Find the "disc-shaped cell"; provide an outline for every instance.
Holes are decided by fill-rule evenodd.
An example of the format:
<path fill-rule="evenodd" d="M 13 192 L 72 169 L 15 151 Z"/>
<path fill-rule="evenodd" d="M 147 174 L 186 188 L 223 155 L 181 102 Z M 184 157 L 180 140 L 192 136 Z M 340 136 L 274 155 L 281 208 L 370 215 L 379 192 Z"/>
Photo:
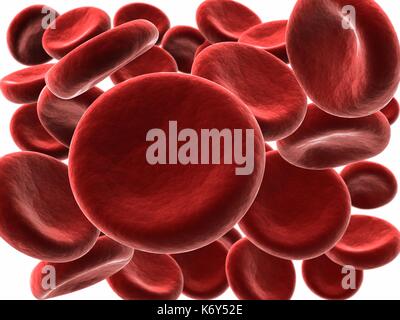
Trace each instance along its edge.
<path fill-rule="evenodd" d="M 229 249 L 231 248 L 233 244 L 242 239 L 242 236 L 240 232 L 236 229 L 233 229 L 230 231 L 224 236 L 219 240 Z"/>
<path fill-rule="evenodd" d="M 312 101 L 321 109 L 333 115 L 349 118 L 364 117 L 377 112 L 391 100 L 397 89 L 400 78 L 400 51 L 399 42 L 395 30 L 387 16 L 375 1 L 371 0 L 362 1 L 356 0 L 299 0 L 296 4 L 289 20 L 286 40 L 290 63 L 299 81 Z"/>
<path fill-rule="evenodd" d="M 242 300 L 287 300 L 291 298 L 295 289 L 296 277 L 294 266 L 291 261 L 278 258 L 271 255 L 261 250 L 255 246 L 247 239 L 242 239 L 231 248 L 228 255 L 226 263 L 226 272 L 229 284 L 236 296 Z"/>
<path fill-rule="evenodd" d="M 253 201 L 261 183 L 264 169 L 265 148 L 260 129 L 248 108 L 239 100 L 223 88 L 209 81 L 196 77 L 175 73 L 158 73 L 138 77 L 124 82 L 102 95 L 88 110 L 79 123 L 72 140 L 70 156 L 70 176 L 75 196 L 86 215 L 101 231 L 118 241 L 142 251 L 157 253 L 182 253 L 203 247 L 217 240 L 230 231 L 244 215 Z M 233 156 L 233 152 L 242 152 L 245 160 L 241 157 Z M 225 145 L 229 152 L 224 152 Z"/>
<path fill-rule="evenodd" d="M 181 294 L 183 289 L 184 281 L 181 269 L 174 259 L 167 255 L 154 254 L 135 251 L 134 256 L 129 264 L 123 269 L 108 279 L 108 283 L 115 293 L 125 300 L 177 300 Z"/>
<path fill-rule="evenodd" d="M 317 295 L 325 299 L 342 300 L 350 298 L 360 289 L 363 279 L 363 271 L 354 268 L 350 266 L 344 267 L 333 262 L 324 255 L 313 259 L 307 260 L 302 263 L 302 272 L 303 278 L 308 287 Z"/>
<path fill-rule="evenodd" d="M 162 42 L 162 47 L 172 55 L 176 61 L 179 69 L 181 72 L 190 73 L 192 68 L 192 66 L 197 49 L 203 44 L 205 40 L 203 36 L 197 29 L 187 26 L 177 26 L 170 29 L 165 35 Z"/>
<path fill-rule="evenodd" d="M 71 100 L 62 100 L 50 92 L 46 87 L 41 94 L 37 106 L 37 111 L 40 122 L 50 135 L 67 147 L 69 146 L 76 127 L 80 119 L 89 107 L 103 92 L 101 89 L 95 87 L 83 94 Z"/>
<path fill-rule="evenodd" d="M 38 259 L 55 262 L 62 262 L 74 260 L 82 256 L 92 248 L 98 237 L 98 230 L 89 223 L 79 208 L 72 194 L 68 178 L 68 169 L 66 165 L 51 157 L 31 152 L 20 152 L 7 155 L 0 159 L 0 177 L 1 181 L 0 190 L 0 236 L 12 246 L 23 253 Z"/>
<path fill-rule="evenodd" d="M 59 61 L 54 67 L 50 69 L 46 76 L 46 84 L 50 91 L 57 96 L 64 99 L 71 99 L 84 93 L 113 73 L 153 47 L 158 37 L 158 32 L 156 27 L 151 23 L 145 20 L 136 20 L 117 27 L 103 33 L 88 41 L 72 51 Z"/>
<path fill-rule="evenodd" d="M 335 247 L 326 254 L 333 261 L 341 265 L 349 265 L 361 270 L 377 268 L 384 266 L 394 260 L 400 252 L 400 232 L 393 225 L 386 221 L 375 217 L 362 215 L 352 215 L 350 224 L 345 234 Z"/>
<path fill-rule="evenodd" d="M 298 130 L 290 136 L 282 140 L 278 141 L 277 145 L 280 153 L 287 161 L 299 167 L 316 170 L 343 166 L 358 161 L 364 160 L 375 156 L 379 154 L 386 148 L 389 143 L 391 134 L 391 128 L 385 116 L 379 112 L 366 117 L 349 119 L 347 118 L 341 118 L 325 113 L 314 105 L 310 105 L 307 112 L 305 119 Z"/>
<path fill-rule="evenodd" d="M 238 2 L 230 0 L 206 0 L 199 7 L 196 14 L 196 18 L 199 29 L 206 39 L 212 43 L 231 41 L 237 41 L 242 34 L 244 32 L 250 28 L 261 23 L 261 19 L 251 10 Z"/>
<path fill-rule="evenodd" d="M 21 106 L 14 114 L 11 120 L 10 127 L 11 135 L 16 145 L 23 151 L 32 151 L 48 155 L 62 160 L 68 157 L 69 150 L 63 145 L 52 137 L 44 128 L 39 120 L 37 113 L 37 104 L 26 104 L 28 105 Z"/>
<path fill-rule="evenodd" d="M 351 206 L 349 193 L 345 184 L 339 175 L 333 169 L 314 171 L 302 169 L 294 166 L 285 161 L 276 151 L 266 153 L 266 164 L 264 180 L 256 200 L 246 215 L 240 223 L 240 228 L 251 241 L 265 251 L 275 256 L 287 259 L 296 259 L 303 260 L 317 257 L 334 247 L 344 234 L 349 223 Z"/>
<path fill-rule="evenodd" d="M 397 180 L 393 173 L 386 167 L 377 163 L 364 161 L 352 164 L 346 167 L 341 173 L 341 175 L 347 185 L 349 191 L 351 196 L 352 204 L 355 207 L 363 209 L 373 209 L 381 207 L 393 200 L 397 192 Z"/>
<path fill-rule="evenodd" d="M 80 7 L 67 12 L 59 16 L 45 32 L 42 40 L 44 48 L 49 55 L 56 59 L 60 59 L 77 47 L 96 36 L 110 29 L 111 25 L 111 20 L 107 13 L 95 7 Z"/>
<path fill-rule="evenodd" d="M 48 299 L 67 294 L 86 288 L 106 279 L 123 269 L 130 261 L 133 255 L 133 249 L 124 246 L 102 235 L 97 241 L 93 248 L 85 255 L 79 259 L 70 262 L 60 263 L 40 262 L 34 269 L 31 275 L 31 290 L 34 296 L 38 299 Z M 52 282 L 53 277 L 55 281 Z"/>
<path fill-rule="evenodd" d="M 395 123 L 399 117 L 400 113 L 400 107 L 398 102 L 394 97 L 387 106 L 380 111 L 386 116 L 386 117 L 391 125 Z"/>
<path fill-rule="evenodd" d="M 220 43 L 211 46 L 204 50 L 195 60 L 192 70 L 192 74 L 208 79 L 221 85 L 229 90 L 241 99 L 251 109 L 259 123 L 266 140 L 271 141 L 281 139 L 290 135 L 300 126 L 306 114 L 307 106 L 307 97 L 297 81 L 293 72 L 285 63 L 266 51 L 245 44 L 233 43 Z"/>

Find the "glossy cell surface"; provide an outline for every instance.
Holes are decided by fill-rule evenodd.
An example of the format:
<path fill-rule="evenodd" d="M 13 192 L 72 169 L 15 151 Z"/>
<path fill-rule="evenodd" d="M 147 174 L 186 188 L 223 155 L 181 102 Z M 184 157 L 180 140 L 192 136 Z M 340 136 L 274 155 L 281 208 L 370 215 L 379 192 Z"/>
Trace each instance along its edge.
<path fill-rule="evenodd" d="M 399 117 L 400 111 L 400 107 L 398 102 L 394 97 L 387 106 L 380 111 L 386 116 L 386 117 L 391 125 L 395 123 Z"/>

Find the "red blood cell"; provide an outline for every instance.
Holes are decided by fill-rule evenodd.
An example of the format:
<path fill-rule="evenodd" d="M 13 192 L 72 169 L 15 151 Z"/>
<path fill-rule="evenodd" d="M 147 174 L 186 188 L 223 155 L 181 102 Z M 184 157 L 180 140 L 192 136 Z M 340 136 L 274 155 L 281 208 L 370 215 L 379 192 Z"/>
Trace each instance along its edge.
<path fill-rule="evenodd" d="M 238 230 L 234 229 L 233 229 L 230 231 L 224 236 L 218 241 L 220 241 L 229 249 L 231 246 L 241 239 L 242 239 L 242 236 Z"/>
<path fill-rule="evenodd" d="M 20 104 L 31 103 L 37 102 L 40 93 L 45 86 L 45 76 L 47 72 L 54 64 L 43 64 L 37 66 L 29 67 L 10 74 L 3 78 L 0 82 L 0 88 L 3 94 L 9 101 Z"/>
<path fill-rule="evenodd" d="M 190 73 L 192 68 L 192 66 L 197 49 L 203 44 L 205 40 L 203 36 L 197 29 L 187 26 L 177 26 L 170 29 L 165 35 L 162 42 L 162 47 L 172 55 L 176 61 L 181 72 Z"/>
<path fill-rule="evenodd" d="M 123 269 L 108 279 L 108 282 L 112 289 L 122 298 L 126 300 L 174 300 L 178 299 L 182 292 L 184 283 L 182 272 L 179 266 L 174 259 L 167 255 L 160 255 L 135 251 L 134 256 L 129 264 Z"/>
<path fill-rule="evenodd" d="M 62 262 L 74 260 L 82 256 L 92 248 L 96 241 L 99 233 L 87 220 L 76 203 L 70 188 L 68 177 L 68 169 L 66 165 L 51 157 L 31 152 L 20 152 L 4 156 L 0 160 L 0 177 L 1 181 L 0 188 L 0 236 L 12 246 L 23 253 L 38 259 L 55 262 Z"/>
<path fill-rule="evenodd" d="M 149 21 L 153 23 L 157 28 L 159 32 L 159 36 L 158 43 L 160 43 L 164 35 L 170 27 L 170 22 L 168 18 L 165 13 L 158 8 L 149 4 L 143 3 L 131 3 L 120 8 L 117 12 L 114 18 L 114 25 L 118 26 L 127 22 L 139 19 L 144 19 Z"/>
<path fill-rule="evenodd" d="M 251 10 L 238 2 L 229 0 L 207 0 L 200 5 L 196 14 L 196 18 L 199 29 L 209 42 L 214 43 L 228 41 L 237 41 L 243 32 L 256 25 L 261 23 L 260 18 Z"/>
<path fill-rule="evenodd" d="M 326 254 L 333 261 L 341 265 L 349 265 L 361 270 L 377 268 L 381 267 L 389 263 L 397 257 L 400 252 L 400 232 L 391 224 L 384 220 L 370 216 L 360 215 L 352 215 L 350 224 L 344 236 L 331 251 Z"/>
<path fill-rule="evenodd" d="M 331 299 L 340 300 L 347 299 L 354 295 L 360 288 L 363 280 L 363 271 L 359 270 L 345 268 L 333 262 L 324 255 L 323 255 L 314 259 L 304 261 L 302 265 L 302 270 L 303 278 L 308 287 L 317 295 L 325 299 Z M 354 276 L 353 283 L 351 281 L 347 281 L 346 276 Z"/>
<path fill-rule="evenodd" d="M 135 77 L 140 75 L 161 72 L 177 72 L 178 68 L 177 64 L 174 58 L 165 50 L 160 47 L 155 46 L 148 51 L 144 54 L 137 58 L 127 65 L 111 75 L 111 79 L 115 85 L 117 84 Z"/>
<path fill-rule="evenodd" d="M 42 37 L 47 27 L 49 26 L 51 18 L 55 18 L 59 15 L 55 10 L 43 5 L 33 5 L 21 11 L 12 21 L 7 32 L 7 41 L 9 49 L 14 58 L 19 62 L 26 65 L 35 65 L 44 63 L 52 59 L 44 50 L 42 44 Z"/>
<path fill-rule="evenodd" d="M 119 271 L 127 265 L 132 258 L 133 254 L 133 249 L 121 245 L 104 236 L 99 237 L 94 247 L 84 256 L 77 260 L 64 263 L 58 263 L 40 262 L 34 269 L 31 275 L 31 289 L 34 296 L 38 299 L 47 299 L 71 293 L 93 285 L 101 281 L 106 279 Z M 55 279 L 54 287 L 48 286 L 43 286 L 43 284 L 51 284 L 48 279 L 53 272 Z"/>
<path fill-rule="evenodd" d="M 290 135 L 298 128 L 306 115 L 307 105 L 307 97 L 297 81 L 293 72 L 288 66 L 268 52 L 248 45 L 235 43 L 220 43 L 212 46 L 203 51 L 196 59 L 193 66 L 192 74 L 206 78 L 219 84 L 231 91 L 247 104 L 254 114 L 260 125 L 266 140 L 271 141 L 281 139 Z"/>
<path fill-rule="evenodd" d="M 266 152 L 274 151 L 274 150 L 270 145 L 266 143 L 265 146 Z"/>
<path fill-rule="evenodd" d="M 222 241 L 217 241 L 198 250 L 182 254 L 172 255 L 179 265 L 183 273 L 184 283 L 183 293 L 189 297 L 195 299 L 201 299 L 206 300 L 216 298 L 224 293 L 228 287 L 225 271 L 225 264 L 228 248 Z"/>
<path fill-rule="evenodd" d="M 28 104 L 19 108 L 14 114 L 11 120 L 10 127 L 11 135 L 15 143 L 21 150 L 28 151 L 33 151 L 49 155 L 59 159 L 65 159 L 68 157 L 69 149 L 54 139 L 43 127 L 39 120 L 37 113 L 37 104 Z"/>
<path fill-rule="evenodd" d="M 138 77 L 124 82 L 102 95 L 90 108 L 79 123 L 71 145 L 70 176 L 74 192 L 86 216 L 102 231 L 119 242 L 146 252 L 159 253 L 182 253 L 203 247 L 221 238 L 244 216 L 254 199 L 262 180 L 264 165 L 265 148 L 261 133 L 253 116 L 243 103 L 223 88 L 199 77 L 174 73 L 157 73 Z M 197 135 L 206 134 L 209 128 L 219 130 L 236 130 L 249 137 L 245 132 L 254 132 L 254 170 L 238 173 L 238 165 L 223 161 L 217 165 L 215 161 L 189 160 L 181 155 L 175 160 L 174 134 L 190 127 Z M 151 138 L 155 131 L 165 133 L 171 155 L 164 159 L 152 159 L 153 141 L 162 141 L 162 136 Z M 200 153 L 207 159 L 207 153 L 193 147 Z M 252 147 L 246 142 L 243 151 Z"/>
<path fill-rule="evenodd" d="M 352 164 L 346 167 L 341 173 L 341 175 L 347 185 L 349 191 L 351 196 L 352 204 L 355 207 L 363 209 L 372 209 L 381 207 L 393 200 L 397 192 L 397 183 L 396 178 L 390 170 L 383 166 L 377 163 L 369 162 L 364 161 Z"/>
<path fill-rule="evenodd" d="M 231 248 L 228 255 L 226 263 L 226 272 L 229 284 L 237 297 L 242 300 L 287 300 L 291 298 L 294 291 L 296 280 L 296 276 L 294 266 L 291 261 L 282 259 L 272 256 L 256 247 L 247 239 L 242 239 Z"/>
<path fill-rule="evenodd" d="M 329 250 L 340 240 L 347 228 L 350 217 L 350 197 L 346 186 L 340 176 L 333 169 L 315 171 L 307 170 L 293 166 L 282 159 L 278 151 L 266 153 L 266 166 L 263 184 L 254 203 L 240 224 L 241 230 L 248 236 L 249 240 L 265 251 L 275 256 L 287 259 L 308 259 L 317 257 Z"/>
<path fill-rule="evenodd" d="M 60 16 L 55 20 L 53 29 L 52 27 L 47 29 L 43 36 L 42 42 L 44 48 L 49 55 L 56 59 L 60 59 L 77 47 L 96 36 L 110 29 L 111 25 L 110 17 L 104 11 L 94 7 L 83 7 L 74 9 Z"/>
<path fill-rule="evenodd" d="M 103 92 L 102 90 L 95 87 L 83 94 L 71 100 L 63 100 L 52 94 L 46 87 L 41 94 L 37 106 L 37 111 L 40 122 L 50 135 L 67 147 L 69 147 L 75 129 L 79 121 L 87 109 Z"/>
<path fill-rule="evenodd" d="M 155 43 L 158 36 L 158 32 L 155 26 L 146 20 L 137 20 L 120 26 L 103 33 L 88 41 L 72 51 L 63 58 L 47 73 L 46 78 L 47 87 L 57 96 L 64 99 L 71 99 L 84 93 L 113 73 L 150 49 Z"/>
<path fill-rule="evenodd" d="M 390 140 L 391 132 L 390 126 L 387 120 L 382 113 L 378 112 L 372 115 L 361 118 L 349 119 L 336 117 L 326 113 L 319 109 L 314 105 L 310 105 L 308 109 L 306 117 L 299 129 L 293 134 L 277 143 L 278 149 L 283 158 L 296 166 L 308 169 L 323 169 L 337 167 L 376 156 L 386 148 Z"/>
<path fill-rule="evenodd" d="M 287 38 L 287 48 L 290 62 L 303 88 L 314 103 L 323 110 L 334 115 L 348 118 L 359 117 L 370 115 L 378 111 L 391 100 L 397 89 L 400 78 L 400 51 L 399 42 L 395 30 L 387 16 L 375 1 L 371 0 L 360 1 L 356 0 L 298 0 L 288 23 Z"/>
<path fill-rule="evenodd" d="M 200 45 L 197 49 L 195 53 L 195 58 L 204 50 L 208 47 L 212 45 L 209 41 L 205 40 L 202 45 Z"/>
<path fill-rule="evenodd" d="M 395 123 L 399 117 L 400 113 L 400 107 L 398 102 L 394 97 L 389 104 L 384 108 L 381 111 L 386 117 L 391 125 Z"/>
<path fill-rule="evenodd" d="M 263 49 L 271 53 L 286 63 L 288 63 L 288 58 L 286 48 L 286 38 L 287 20 L 279 20 L 265 23 L 257 25 L 244 32 L 239 39 L 239 42 L 255 46 L 261 49 Z"/>

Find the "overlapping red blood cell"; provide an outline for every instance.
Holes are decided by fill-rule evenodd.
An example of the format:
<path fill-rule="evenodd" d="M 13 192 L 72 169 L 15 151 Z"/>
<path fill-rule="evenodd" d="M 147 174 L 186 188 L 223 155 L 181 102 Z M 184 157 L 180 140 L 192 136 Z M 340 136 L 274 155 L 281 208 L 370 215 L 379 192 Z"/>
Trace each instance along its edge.
<path fill-rule="evenodd" d="M 400 113 L 400 107 L 398 102 L 394 97 L 387 106 L 380 111 L 386 116 L 386 117 L 391 125 L 395 123 L 399 117 Z"/>
<path fill-rule="evenodd" d="M 84 93 L 113 73 L 153 47 L 157 40 L 158 36 L 157 28 L 151 23 L 145 20 L 136 20 L 111 29 L 88 41 L 72 51 L 59 61 L 46 75 L 46 83 L 48 88 L 57 96 L 64 99 L 71 99 Z"/>
<path fill-rule="evenodd" d="M 399 42 L 395 30 L 387 16 L 375 1 L 371 0 L 360 1 L 356 0 L 298 0 L 289 20 L 287 34 L 287 48 L 291 65 L 299 81 L 311 99 L 319 108 L 333 115 L 350 118 L 368 116 L 382 109 L 392 98 L 397 90 L 400 79 L 400 51 Z M 354 18 L 352 14 L 350 7 L 354 8 Z"/>
<path fill-rule="evenodd" d="M 282 140 L 278 141 L 277 145 L 280 153 L 287 161 L 297 166 L 308 169 L 323 169 L 337 167 L 363 160 L 373 157 L 379 154 L 386 148 L 389 143 L 391 134 L 391 128 L 385 116 L 379 112 L 366 117 L 350 119 L 346 118 L 341 118 L 325 113 L 314 105 L 310 105 L 307 112 L 305 119 L 298 130 L 290 136 Z"/>
<path fill-rule="evenodd" d="M 34 296 L 38 299 L 48 299 L 74 292 L 90 286 L 108 278 L 122 269 L 129 263 L 133 255 L 133 249 L 124 246 L 102 235 L 97 241 L 93 248 L 85 255 L 79 259 L 70 262 L 60 263 L 40 262 L 34 269 L 31 275 L 31 290 Z M 55 287 L 45 286 L 42 284 L 51 284 L 51 280 L 49 280 L 52 275 L 55 277 Z"/>
<path fill-rule="evenodd" d="M 288 66 L 268 52 L 245 44 L 231 43 L 220 43 L 205 49 L 195 60 L 193 67 L 192 74 L 206 78 L 223 86 L 239 97 L 252 111 L 257 119 L 263 132 L 265 139 L 271 141 L 281 139 L 290 135 L 300 126 L 306 114 L 307 102 L 307 97 L 297 81 L 292 71 Z"/>
<path fill-rule="evenodd" d="M 229 284 L 236 296 L 242 300 L 287 300 L 291 298 L 295 289 L 296 276 L 294 266 L 291 261 L 278 258 L 271 255 L 261 250 L 255 246 L 247 239 L 242 239 L 231 247 L 228 255 L 226 265 L 226 272 Z"/>
<path fill-rule="evenodd" d="M 229 250 L 233 244 L 242 239 L 242 235 L 240 233 L 237 229 L 233 229 L 230 231 L 224 236 L 218 241 L 221 241 Z"/>
<path fill-rule="evenodd" d="M 212 45 L 209 41 L 205 40 L 197 49 L 195 53 L 195 58 L 204 50 L 208 47 Z"/>
<path fill-rule="evenodd" d="M 42 40 L 44 49 L 52 58 L 60 59 L 77 47 L 94 37 L 110 29 L 111 25 L 111 20 L 107 13 L 95 7 L 82 7 L 74 9 L 63 14 L 56 19 L 53 25 L 48 28 L 44 34 Z"/>
<path fill-rule="evenodd" d="M 76 203 L 70 188 L 68 177 L 68 169 L 66 165 L 51 157 L 31 152 L 20 152 L 4 156 L 0 160 L 0 224 L 0 236 L 12 246 L 23 253 L 38 259 L 55 262 L 64 262 L 74 260 L 82 256 L 92 248 L 98 237 L 98 231 L 85 217 Z"/>

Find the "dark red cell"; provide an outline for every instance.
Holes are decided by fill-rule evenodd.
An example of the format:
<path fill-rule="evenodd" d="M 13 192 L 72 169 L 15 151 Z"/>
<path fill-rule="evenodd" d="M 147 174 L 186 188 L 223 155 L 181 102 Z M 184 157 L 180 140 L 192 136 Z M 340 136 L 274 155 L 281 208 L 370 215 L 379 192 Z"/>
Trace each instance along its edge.
<path fill-rule="evenodd" d="M 174 58 L 165 50 L 160 47 L 155 46 L 145 53 L 111 75 L 111 79 L 115 85 L 117 84 L 135 77 L 141 75 L 160 72 L 177 72 L 178 68 L 177 64 Z"/>
<path fill-rule="evenodd" d="M 11 135 L 16 145 L 23 151 L 32 151 L 48 155 L 62 160 L 68 157 L 69 150 L 63 145 L 53 138 L 44 128 L 40 122 L 37 113 L 37 104 L 26 104 L 28 105 L 21 106 L 14 114 L 11 120 L 10 127 Z"/>
<path fill-rule="evenodd" d="M 5 98 L 12 102 L 20 104 L 31 103 L 37 102 L 39 96 L 41 92 L 45 86 L 45 76 L 47 72 L 54 64 L 41 64 L 43 65 L 34 66 L 26 68 L 10 74 L 3 78 L 0 82 L 0 88 Z"/>
<path fill-rule="evenodd" d="M 0 236 L 12 246 L 23 253 L 38 259 L 55 262 L 62 262 L 71 261 L 84 255 L 92 248 L 96 241 L 99 233 L 87 220 L 76 203 L 70 188 L 68 177 L 68 169 L 66 165 L 51 157 L 31 152 L 20 152 L 7 155 L 0 159 Z"/>
<path fill-rule="evenodd" d="M 294 292 L 296 280 L 296 276 L 294 266 L 291 261 L 282 259 L 272 256 L 256 247 L 248 239 L 242 239 L 233 246 L 229 252 L 226 263 L 226 272 L 229 284 L 236 296 L 242 300 L 287 300 L 291 298 Z"/>
<path fill-rule="evenodd" d="M 352 268 L 345 268 L 333 262 L 323 254 L 322 256 L 309 260 L 304 261 L 302 265 L 302 272 L 303 278 L 308 287 L 317 295 L 325 299 L 342 300 L 350 298 L 360 289 L 363 279 L 363 271 Z"/>
<path fill-rule="evenodd" d="M 266 166 L 263 184 L 253 205 L 240 223 L 240 228 L 252 242 L 265 251 L 275 256 L 287 259 L 296 259 L 303 260 L 317 257 L 329 250 L 339 241 L 345 232 L 349 222 L 351 205 L 350 198 L 347 188 L 340 176 L 333 169 L 313 171 L 303 169 L 290 165 L 275 151 L 266 153 Z"/>
<path fill-rule="evenodd" d="M 293 72 L 286 64 L 268 52 L 249 45 L 236 43 L 220 43 L 207 48 L 196 58 L 192 70 L 192 74 L 211 80 L 223 86 L 239 97 L 253 112 L 260 125 L 265 139 L 269 141 L 279 140 L 292 134 L 301 124 L 306 114 L 307 106 L 307 97 L 297 81 Z"/>
<path fill-rule="evenodd" d="M 331 251 L 326 254 L 333 261 L 341 265 L 349 265 L 361 270 L 377 268 L 381 267 L 389 263 L 397 257 L 400 252 L 400 232 L 393 225 L 386 221 L 375 217 L 362 215 L 352 215 L 350 224 L 344 236 Z"/>
<path fill-rule="evenodd" d="M 52 26 L 45 31 L 42 41 L 43 46 L 47 53 L 54 58 L 60 59 L 80 45 L 111 28 L 111 20 L 107 13 L 95 7 L 82 7 L 74 9 L 63 14 L 57 18 Z"/>
<path fill-rule="evenodd" d="M 314 105 L 310 105 L 307 112 L 305 119 L 298 130 L 293 134 L 277 143 L 278 149 L 283 158 L 296 166 L 308 169 L 322 169 L 338 167 L 373 157 L 381 153 L 386 148 L 389 143 L 391 134 L 391 129 L 387 120 L 383 114 L 379 112 L 366 117 L 350 119 L 336 117 L 326 113 L 321 110 Z"/>
<path fill-rule="evenodd" d="M 395 123 L 399 117 L 400 113 L 400 107 L 398 102 L 394 97 L 387 106 L 380 111 L 386 116 L 386 117 L 391 125 Z"/>
<path fill-rule="evenodd" d="M 67 147 L 70 145 L 76 126 L 83 115 L 89 107 L 103 92 L 101 89 L 95 87 L 83 94 L 71 100 L 63 100 L 52 94 L 46 87 L 41 94 L 37 106 L 37 112 L 40 122 L 50 135 Z"/>
<path fill-rule="evenodd" d="M 197 49 L 195 53 L 195 58 L 204 50 L 208 47 L 212 45 L 209 41 L 205 40 Z"/>
<path fill-rule="evenodd" d="M 372 114 L 378 111 L 390 101 L 396 92 L 400 78 L 400 51 L 399 42 L 395 30 L 387 16 L 375 1 L 371 0 L 360 1 L 356 0 L 298 0 L 288 23 L 287 38 L 287 49 L 291 65 L 299 81 L 312 101 L 321 109 L 333 115 L 349 118 L 364 117 Z"/>
<path fill-rule="evenodd" d="M 43 5 L 33 5 L 21 11 L 12 21 L 7 32 L 7 41 L 9 49 L 14 58 L 19 62 L 26 65 L 35 65 L 44 63 L 51 60 L 51 58 L 45 51 L 42 45 L 42 41 L 43 35 L 46 29 L 50 24 L 52 18 L 56 18 L 58 14 L 55 10 Z"/>
<path fill-rule="evenodd" d="M 133 249 L 124 246 L 104 236 L 99 237 L 94 247 L 84 256 L 74 261 L 63 263 L 58 263 L 40 262 L 34 269 L 31 275 L 31 289 L 34 296 L 38 299 L 48 299 L 67 294 L 86 288 L 95 284 L 108 278 L 122 269 L 129 263 L 133 255 Z M 55 276 L 55 283 L 51 282 L 51 276 Z M 51 287 L 53 283 L 55 286 Z"/>
<path fill-rule="evenodd" d="M 196 14 L 196 18 L 199 29 L 209 42 L 213 43 L 229 41 L 237 41 L 242 34 L 244 32 L 250 28 L 261 23 L 261 19 L 251 10 L 238 2 L 229 0 L 206 0 L 199 7 Z"/>
<path fill-rule="evenodd" d="M 102 231 L 119 242 L 146 252 L 159 253 L 180 253 L 199 249 L 219 239 L 232 229 L 248 210 L 258 191 L 263 176 L 265 147 L 261 132 L 249 109 L 238 99 L 221 87 L 201 78 L 177 73 L 158 73 L 138 77 L 124 82 L 102 95 L 89 109 L 78 124 L 71 147 L 70 160 L 70 177 L 75 195 L 86 216 Z M 235 139 L 251 140 L 254 132 L 254 167 L 252 157 L 251 143 L 243 143 L 243 155 L 247 153 L 249 161 L 225 160 L 217 162 L 195 145 L 196 136 L 201 136 L 198 141 L 205 141 L 203 150 L 207 150 L 209 128 L 231 133 L 236 129 Z M 164 134 L 165 141 L 170 151 L 168 157 L 162 143 Z M 180 135 L 179 148 L 175 148 L 175 135 Z M 189 143 L 193 143 L 192 151 L 185 150 Z M 224 151 L 215 147 L 214 151 Z"/>
<path fill-rule="evenodd" d="M 238 230 L 234 229 L 233 229 L 230 231 L 218 241 L 222 242 L 229 250 L 233 244 L 242 239 L 242 235 L 241 234 Z"/>
<path fill-rule="evenodd" d="M 71 99 L 84 93 L 113 73 L 153 47 L 158 37 L 158 32 L 156 27 L 151 23 L 145 20 L 137 20 L 125 24 L 107 31 L 88 41 L 69 53 L 56 64 L 47 74 L 46 79 L 47 87 L 57 96 L 64 99 Z"/>
<path fill-rule="evenodd" d="M 203 44 L 205 40 L 203 36 L 197 29 L 187 26 L 177 26 L 170 29 L 165 35 L 162 42 L 162 47 L 172 55 L 176 61 L 178 65 L 178 69 L 182 72 L 189 73 L 191 72 L 192 66 L 197 49 Z"/>

